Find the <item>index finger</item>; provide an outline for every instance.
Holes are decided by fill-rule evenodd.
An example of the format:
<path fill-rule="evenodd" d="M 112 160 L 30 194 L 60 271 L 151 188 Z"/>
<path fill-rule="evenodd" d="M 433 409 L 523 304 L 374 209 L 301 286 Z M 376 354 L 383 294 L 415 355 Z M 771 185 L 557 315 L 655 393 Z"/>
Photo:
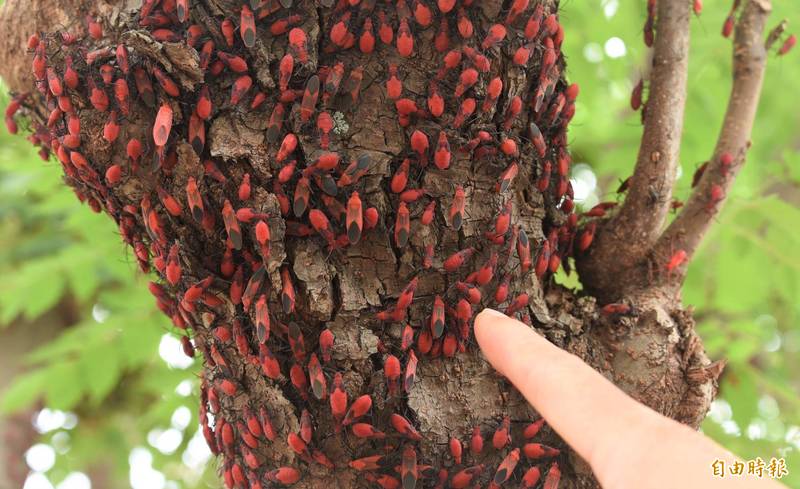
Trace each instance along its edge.
<path fill-rule="evenodd" d="M 571 447 L 594 467 L 602 452 L 609 449 L 619 451 L 634 446 L 642 431 L 654 425 L 661 418 L 658 414 L 632 399 L 600 374 L 575 356 L 555 346 L 524 324 L 488 308 L 476 317 L 475 334 L 484 355 L 495 368 L 512 382 L 523 395 Z"/>

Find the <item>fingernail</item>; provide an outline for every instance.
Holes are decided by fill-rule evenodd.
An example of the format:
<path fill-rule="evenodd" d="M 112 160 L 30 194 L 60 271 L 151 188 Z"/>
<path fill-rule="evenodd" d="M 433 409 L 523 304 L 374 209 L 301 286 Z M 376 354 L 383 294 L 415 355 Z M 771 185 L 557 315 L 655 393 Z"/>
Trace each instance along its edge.
<path fill-rule="evenodd" d="M 500 312 L 490 308 L 485 308 L 482 312 L 481 314 L 498 318 L 506 318 L 508 317 L 504 314 Z"/>

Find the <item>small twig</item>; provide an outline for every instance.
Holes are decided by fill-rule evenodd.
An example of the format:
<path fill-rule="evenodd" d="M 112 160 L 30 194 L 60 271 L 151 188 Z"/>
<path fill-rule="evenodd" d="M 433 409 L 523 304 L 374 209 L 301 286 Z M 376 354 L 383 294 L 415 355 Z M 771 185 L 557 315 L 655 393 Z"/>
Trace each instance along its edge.
<path fill-rule="evenodd" d="M 680 284 L 685 276 L 686 266 L 713 222 L 745 161 L 746 152 L 750 144 L 750 137 L 760 97 L 766 64 L 767 48 L 762 40 L 766 22 L 771 10 L 771 0 L 748 0 L 736 26 L 733 48 L 733 84 L 727 110 L 714 153 L 703 175 L 680 214 L 667 229 L 654 247 L 653 254 L 657 260 L 666 262 L 671 254 L 678 250 L 686 251 L 686 262 L 669 276 L 672 284 Z M 732 160 L 726 161 L 730 155 Z"/>
<path fill-rule="evenodd" d="M 602 227 L 585 262 L 584 270 L 598 278 L 624 275 L 643 259 L 654 244 L 663 228 L 671 205 L 672 190 L 676 176 L 686 97 L 689 50 L 689 25 L 691 17 L 691 2 L 683 0 L 664 0 L 657 3 L 656 34 L 650 77 L 650 86 L 643 134 L 635 168 L 626 199 L 617 215 Z M 610 277 L 611 283 L 619 281 Z"/>

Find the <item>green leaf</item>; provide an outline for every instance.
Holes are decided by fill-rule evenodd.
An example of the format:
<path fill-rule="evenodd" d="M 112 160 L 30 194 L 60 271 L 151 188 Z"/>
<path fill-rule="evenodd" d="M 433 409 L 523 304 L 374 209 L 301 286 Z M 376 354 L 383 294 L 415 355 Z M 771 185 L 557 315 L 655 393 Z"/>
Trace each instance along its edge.
<path fill-rule="evenodd" d="M 45 370 L 38 369 L 31 372 L 22 374 L 16 377 L 13 382 L 5 391 L 0 394 L 0 411 L 7 413 L 17 411 L 28 407 L 34 404 L 41 396 L 44 393 L 45 387 L 49 381 L 48 374 Z"/>

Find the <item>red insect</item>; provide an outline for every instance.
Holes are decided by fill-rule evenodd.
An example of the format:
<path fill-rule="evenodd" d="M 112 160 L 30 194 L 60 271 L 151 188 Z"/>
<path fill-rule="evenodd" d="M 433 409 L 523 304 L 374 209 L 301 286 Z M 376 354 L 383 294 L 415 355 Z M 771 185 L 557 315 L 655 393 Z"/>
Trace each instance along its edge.
<path fill-rule="evenodd" d="M 441 170 L 445 170 L 450 167 L 451 155 L 450 145 L 446 134 L 443 129 L 439 134 L 436 150 L 434 154 L 434 162 L 437 168 Z"/>
<path fill-rule="evenodd" d="M 283 467 L 266 473 L 267 478 L 271 481 L 285 485 L 290 485 L 298 482 L 301 478 L 301 474 L 299 470 L 291 467 Z"/>
<path fill-rule="evenodd" d="M 165 275 L 168 282 L 174 286 L 180 281 L 181 275 L 181 268 L 178 255 L 179 251 L 179 246 L 176 242 L 170 249 L 167 262 Z"/>
<path fill-rule="evenodd" d="M 103 88 L 96 85 L 92 77 L 90 75 L 86 80 L 90 90 L 90 102 L 95 109 L 101 112 L 105 112 L 108 108 L 109 104 L 109 100 L 107 95 Z"/>
<path fill-rule="evenodd" d="M 435 212 L 436 201 L 431 201 L 424 210 L 420 220 L 422 224 L 426 226 L 430 225 L 433 220 Z"/>
<path fill-rule="evenodd" d="M 414 294 L 416 290 L 418 283 L 418 278 L 416 277 L 411 280 L 403 290 L 400 295 L 397 303 L 395 309 L 398 310 L 406 310 L 410 306 L 413 301 Z"/>
<path fill-rule="evenodd" d="M 513 23 L 519 15 L 527 9 L 529 5 L 529 0 L 514 0 L 510 8 L 505 21 L 505 25 L 509 25 Z"/>
<path fill-rule="evenodd" d="M 202 199 L 195 178 L 190 176 L 186 185 L 187 198 L 193 218 L 199 223 L 203 222 L 204 212 L 204 208 Z"/>
<path fill-rule="evenodd" d="M 406 418 L 394 413 L 390 417 L 390 422 L 395 430 L 402 435 L 414 441 L 421 441 L 422 437 L 421 435 Z"/>
<path fill-rule="evenodd" d="M 428 108 L 432 116 L 439 118 L 443 113 L 445 108 L 444 99 L 440 94 L 438 90 L 437 84 L 432 80 L 429 86 L 429 93 L 427 103 Z"/>
<path fill-rule="evenodd" d="M 320 132 L 320 144 L 321 148 L 327 150 L 330 144 L 330 133 L 332 130 L 334 125 L 334 121 L 328 112 L 322 112 L 318 115 L 317 122 L 317 127 Z"/>
<path fill-rule="evenodd" d="M 280 36 L 286 33 L 293 26 L 302 22 L 303 18 L 301 15 L 295 14 L 275 21 L 271 24 L 269 29 L 271 34 L 274 36 Z M 259 20 L 267 15 L 270 15 L 269 10 L 260 10 L 258 14 Z"/>
<path fill-rule="evenodd" d="M 290 379 L 293 385 L 303 399 L 306 400 L 308 399 L 307 391 L 308 389 L 308 381 L 304 370 L 302 366 L 297 363 L 293 363 L 290 369 Z"/>
<path fill-rule="evenodd" d="M 557 489 L 559 485 L 561 474 L 561 472 L 557 462 L 554 462 L 550 468 L 545 478 L 544 484 L 542 489 Z"/>
<path fill-rule="evenodd" d="M 300 109 L 300 114 L 302 122 L 308 122 L 313 114 L 319 97 L 320 82 L 318 75 L 313 75 L 308 81 L 305 90 Z"/>
<path fill-rule="evenodd" d="M 259 247 L 259 251 L 263 260 L 266 261 L 270 255 L 270 229 L 266 222 L 260 220 L 255 227 L 255 237 Z"/>
<path fill-rule="evenodd" d="M 464 282 L 459 281 L 455 284 L 457 289 L 466 296 L 467 300 L 472 304 L 479 304 L 481 301 L 482 295 L 479 289 L 475 286 L 471 284 Z"/>
<path fill-rule="evenodd" d="M 275 429 L 271 421 L 265 408 L 261 406 L 259 413 L 259 420 L 261 424 L 262 430 L 267 439 L 271 441 L 274 441 L 276 437 Z"/>
<path fill-rule="evenodd" d="M 207 70 L 209 64 L 213 53 L 214 47 L 214 42 L 210 40 L 205 42 L 200 51 L 199 58 L 199 66 L 203 71 Z"/>
<path fill-rule="evenodd" d="M 286 314 L 290 314 L 294 312 L 295 306 L 295 290 L 288 267 L 285 267 L 281 270 L 282 286 L 281 300 L 283 309 Z"/>
<path fill-rule="evenodd" d="M 409 26 L 407 18 L 402 18 L 400 21 L 396 43 L 397 50 L 399 55 L 406 58 L 410 57 L 412 55 L 414 47 L 414 39 Z"/>
<path fill-rule="evenodd" d="M 322 100 L 323 98 L 323 104 L 327 105 L 336 95 L 338 93 L 344 74 L 345 68 L 343 63 L 339 61 L 331 70 L 324 82 Z"/>
<path fill-rule="evenodd" d="M 431 333 L 434 339 L 440 338 L 444 334 L 445 320 L 445 306 L 441 296 L 437 295 L 434 300 L 433 309 L 430 321 L 430 327 Z"/>
<path fill-rule="evenodd" d="M 269 339 L 270 333 L 270 318 L 266 294 L 262 294 L 256 303 L 255 308 L 255 322 L 258 341 L 263 344 Z"/>
<path fill-rule="evenodd" d="M 65 69 L 63 78 L 65 85 L 69 88 L 74 90 L 78 87 L 79 83 L 79 76 L 77 72 L 73 66 L 73 60 L 71 56 L 65 56 Z M 127 75 L 128 72 L 122 71 Z M 123 66 L 120 64 L 121 70 Z"/>
<path fill-rule="evenodd" d="M 419 476 L 417 465 L 417 456 L 416 452 L 412 446 L 408 445 L 403 449 L 401 468 L 401 480 L 403 489 L 414 489 L 417 483 L 417 480 Z"/>
<path fill-rule="evenodd" d="M 459 110 L 456 116 L 453 121 L 453 127 L 459 128 L 463 125 L 467 118 L 471 116 L 474 112 L 476 107 L 476 103 L 475 99 L 471 98 L 467 98 L 462 101 Z"/>
<path fill-rule="evenodd" d="M 457 26 L 460 36 L 465 39 L 468 39 L 472 37 L 474 33 L 474 26 L 467 14 L 466 10 L 462 7 L 463 8 L 459 8 L 457 15 Z"/>
<path fill-rule="evenodd" d="M 733 31 L 735 23 L 735 18 L 732 12 L 726 19 L 723 25 L 722 32 L 723 37 L 728 38 L 730 37 Z"/>
<path fill-rule="evenodd" d="M 259 344 L 259 362 L 265 375 L 270 378 L 276 380 L 281 376 L 280 365 L 272 353 L 265 344 Z"/>
<path fill-rule="evenodd" d="M 454 7 L 456 3 L 456 0 L 437 0 L 437 5 L 441 13 L 445 14 L 451 11 Z"/>
<path fill-rule="evenodd" d="M 479 426 L 474 426 L 472 434 L 470 441 L 470 450 L 473 455 L 477 455 L 481 453 L 483 449 L 483 439 Z"/>
<path fill-rule="evenodd" d="M 104 124 L 103 136 L 106 141 L 110 142 L 114 142 L 117 138 L 119 136 L 120 128 L 117 117 L 117 112 L 113 110 L 109 112 L 109 116 L 105 125 Z"/>
<path fill-rule="evenodd" d="M 342 424 L 343 426 L 347 426 L 353 423 L 357 419 L 366 414 L 372 408 L 372 398 L 368 395 L 363 395 L 355 400 L 354 400 L 344 417 Z"/>
<path fill-rule="evenodd" d="M 510 430 L 510 417 L 505 417 L 502 421 L 501 425 L 495 432 L 493 436 L 492 443 L 495 449 L 499 450 L 506 446 L 507 444 L 511 443 Z"/>
<path fill-rule="evenodd" d="M 577 244 L 578 250 L 582 252 L 587 250 L 591 245 L 593 241 L 596 229 L 596 222 L 590 222 L 584 229 L 579 236 Z"/>
<path fill-rule="evenodd" d="M 292 56 L 298 59 L 302 63 L 308 63 L 307 40 L 307 35 L 302 29 L 295 27 L 289 33 L 289 48 Z"/>
<path fill-rule="evenodd" d="M 688 255 L 685 250 L 680 249 L 673 253 L 665 267 L 668 272 L 672 272 L 686 262 Z"/>
<path fill-rule="evenodd" d="M 725 197 L 724 190 L 720 185 L 716 184 L 712 184 L 710 190 L 709 201 L 706 207 L 707 212 L 712 212 L 718 203 L 722 201 Z"/>
<path fill-rule="evenodd" d="M 319 342 L 319 346 L 323 362 L 328 363 L 331 361 L 331 355 L 332 349 L 334 342 L 334 336 L 330 329 L 325 329 L 320 333 Z"/>
<path fill-rule="evenodd" d="M 410 159 L 406 158 L 400 165 L 397 170 L 394 174 L 390 183 L 390 188 L 392 192 L 397 193 L 401 193 L 405 188 L 407 184 L 410 167 Z"/>
<path fill-rule="evenodd" d="M 450 272 L 454 272 L 459 269 L 462 265 L 472 257 L 476 250 L 474 248 L 470 247 L 455 253 L 446 259 L 443 264 L 445 271 Z"/>
<path fill-rule="evenodd" d="M 501 24 L 494 24 L 489 30 L 481 45 L 482 50 L 487 50 L 501 42 L 505 39 L 507 32 L 506 28 Z"/>
<path fill-rule="evenodd" d="M 401 334 L 401 350 L 406 351 L 410 348 L 413 343 L 414 337 L 414 331 L 410 324 L 406 324 Z M 422 334 L 419 336 L 422 337 Z"/>
<path fill-rule="evenodd" d="M 375 38 L 372 20 L 371 18 L 367 17 L 364 22 L 362 28 L 362 33 L 359 39 L 359 49 L 362 53 L 366 54 L 370 54 L 373 52 L 375 45 Z"/>
<path fill-rule="evenodd" d="M 226 231 L 234 249 L 240 250 L 242 246 L 242 236 L 238 221 L 234 210 L 229 200 L 226 199 L 223 205 L 222 215 Z"/>
<path fill-rule="evenodd" d="M 520 448 L 516 448 L 510 452 L 499 466 L 492 480 L 493 487 L 498 487 L 502 484 L 510 479 L 520 459 Z"/>
<path fill-rule="evenodd" d="M 245 46 L 249 48 L 254 46 L 256 38 L 256 32 L 255 19 L 252 10 L 247 5 L 243 5 L 240 16 L 240 34 Z"/>
<path fill-rule="evenodd" d="M 464 489 L 471 483 L 473 479 L 481 474 L 484 469 L 484 464 L 473 466 L 462 470 L 454 475 L 450 483 L 450 487 L 453 489 Z"/>
<path fill-rule="evenodd" d="M 386 83 L 387 96 L 393 100 L 400 98 L 402 91 L 402 81 L 398 78 L 397 65 L 393 64 L 389 64 L 389 77 Z"/>
<path fill-rule="evenodd" d="M 161 87 L 166 93 L 172 97 L 178 97 L 180 94 L 180 90 L 175 82 L 165 73 L 161 69 L 157 67 L 152 67 L 152 73 L 155 77 Z"/>
<path fill-rule="evenodd" d="M 458 84 L 455 89 L 454 95 L 457 97 L 461 97 L 465 92 L 477 83 L 478 79 L 478 72 L 473 68 L 466 68 L 460 75 Z"/>
<path fill-rule="evenodd" d="M 323 400 L 327 395 L 327 387 L 325 377 L 320 363 L 316 354 L 312 352 L 308 365 L 308 371 L 311 384 L 311 391 L 318 400 Z"/>
<path fill-rule="evenodd" d="M 530 467 L 525 473 L 522 478 L 522 487 L 526 489 L 533 489 L 538 482 L 541 476 L 541 470 L 537 467 Z"/>
<path fill-rule="evenodd" d="M 555 457 L 560 454 L 560 450 L 543 444 L 537 443 L 528 443 L 523 446 L 523 452 L 527 458 L 532 459 L 538 459 L 548 457 Z"/>
<path fill-rule="evenodd" d="M 352 13 L 346 12 L 340 19 L 338 22 L 333 25 L 330 31 L 329 36 L 333 43 L 340 48 L 345 48 L 352 39 L 353 35 L 349 30 L 349 25 Z"/>
<path fill-rule="evenodd" d="M 364 66 L 359 66 L 352 70 L 344 86 L 345 92 L 349 95 L 351 104 L 355 105 L 358 101 L 359 96 L 363 79 L 363 74 Z"/>
<path fill-rule="evenodd" d="M 788 53 L 797 43 L 797 39 L 796 35 L 792 34 L 786 39 L 780 48 L 778 52 L 778 56 L 782 56 Z"/>
<path fill-rule="evenodd" d="M 235 26 L 230 19 L 226 18 L 222 22 L 220 27 L 224 38 L 226 43 L 228 47 L 233 47 L 234 43 L 234 38 Z"/>
<path fill-rule="evenodd" d="M 361 200 L 358 195 L 358 192 L 353 192 L 347 202 L 347 219 L 346 223 L 347 233 L 347 238 L 350 242 L 350 244 L 356 244 L 361 237 L 361 231 L 364 226 L 364 222 L 363 213 L 361 205 Z"/>
<path fill-rule="evenodd" d="M 379 11 L 377 15 L 378 15 L 379 25 L 378 35 L 382 42 L 386 45 L 391 45 L 394 35 L 392 27 L 387 21 L 386 17 L 386 13 L 383 11 Z"/>
<path fill-rule="evenodd" d="M 409 351 L 409 357 L 406 366 L 403 382 L 403 387 L 405 392 L 409 393 L 413 387 L 414 382 L 416 377 L 416 371 L 418 360 L 413 350 Z"/>
<path fill-rule="evenodd" d="M 429 147 L 429 141 L 427 135 L 421 131 L 415 129 L 410 138 L 410 143 L 411 147 L 417 154 L 420 163 L 423 167 L 427 165 L 427 154 Z"/>
<path fill-rule="evenodd" d="M 463 223 L 466 199 L 465 192 L 462 186 L 458 185 L 456 189 L 449 211 L 449 216 L 452 226 L 456 231 L 460 230 Z"/>
<path fill-rule="evenodd" d="M 395 225 L 394 236 L 395 243 L 398 248 L 404 248 L 408 241 L 410 234 L 410 216 L 409 211 L 405 202 L 400 202 Z"/>
<path fill-rule="evenodd" d="M 384 457 L 380 455 L 374 455 L 365 457 L 351 461 L 348 465 L 355 470 L 360 472 L 367 471 L 374 471 L 380 469 L 380 465 L 383 461 Z"/>
<path fill-rule="evenodd" d="M 155 145 L 159 147 L 164 147 L 167 143 L 172 126 L 173 114 L 171 106 L 167 103 L 163 103 L 156 117 L 153 129 L 153 137 Z"/>
<path fill-rule="evenodd" d="M 202 119 L 195 114 L 191 114 L 189 122 L 188 137 L 190 144 L 197 155 L 200 156 L 205 146 L 205 125 Z"/>
<path fill-rule="evenodd" d="M 106 171 L 105 176 L 106 181 L 109 186 L 113 186 L 117 184 L 120 180 L 122 175 L 122 169 L 120 165 L 115 164 L 110 166 Z"/>
<path fill-rule="evenodd" d="M 347 410 L 347 394 L 343 386 L 342 374 L 337 372 L 334 377 L 333 384 L 333 389 L 331 392 L 329 400 L 332 415 L 337 422 L 335 428 L 337 433 L 340 429 L 340 422 L 344 417 Z"/>
<path fill-rule="evenodd" d="M 230 105 L 237 105 L 242 99 L 252 86 L 252 78 L 247 75 L 243 75 L 235 80 L 231 88 Z"/>
<path fill-rule="evenodd" d="M 393 355 L 388 355 L 384 363 L 384 374 L 386 378 L 388 391 L 390 395 L 396 395 L 398 388 L 398 380 L 401 374 L 401 367 L 399 359 Z"/>
<path fill-rule="evenodd" d="M 449 442 L 449 448 L 452 455 L 456 464 L 460 465 L 462 461 L 462 456 L 463 448 L 461 442 L 456 438 L 452 437 Z"/>
<path fill-rule="evenodd" d="M 291 350 L 294 358 L 298 361 L 304 361 L 306 353 L 304 337 L 300 328 L 296 322 L 290 322 L 288 329 L 288 337 Z"/>
<path fill-rule="evenodd" d="M 522 293 L 513 299 L 511 303 L 508 307 L 505 312 L 508 315 L 512 315 L 527 306 L 529 302 L 529 298 L 528 294 Z M 558 256 L 554 254 L 551 259 Z M 552 269 L 551 272 L 555 272 Z"/>
<path fill-rule="evenodd" d="M 506 115 L 502 128 L 507 131 L 511 128 L 514 121 L 521 111 L 523 103 L 521 97 L 516 96 L 509 101 L 509 106 L 506 112 L 505 117 Z M 509 155 L 512 153 L 504 150 L 505 154 Z M 506 141 L 514 141 L 510 139 L 506 139 Z M 516 148 L 514 148 L 514 153 L 516 152 Z"/>
<path fill-rule="evenodd" d="M 373 228 L 377 225 L 379 219 L 379 215 L 377 210 L 374 206 L 366 209 L 364 213 L 364 218 L 365 230 L 369 230 Z"/>
<path fill-rule="evenodd" d="M 524 430 L 523 435 L 526 440 L 535 437 L 536 435 L 544 424 L 544 420 L 545 419 L 541 418 L 536 421 L 529 424 Z"/>
<path fill-rule="evenodd" d="M 281 91 L 285 91 L 288 89 L 288 85 L 293 72 L 294 64 L 294 57 L 290 54 L 286 54 L 281 60 L 279 66 L 279 87 Z"/>
<path fill-rule="evenodd" d="M 373 425 L 366 423 L 356 423 L 351 426 L 352 433 L 358 438 L 379 439 L 384 439 L 386 435 L 382 432 L 376 429 Z"/>

